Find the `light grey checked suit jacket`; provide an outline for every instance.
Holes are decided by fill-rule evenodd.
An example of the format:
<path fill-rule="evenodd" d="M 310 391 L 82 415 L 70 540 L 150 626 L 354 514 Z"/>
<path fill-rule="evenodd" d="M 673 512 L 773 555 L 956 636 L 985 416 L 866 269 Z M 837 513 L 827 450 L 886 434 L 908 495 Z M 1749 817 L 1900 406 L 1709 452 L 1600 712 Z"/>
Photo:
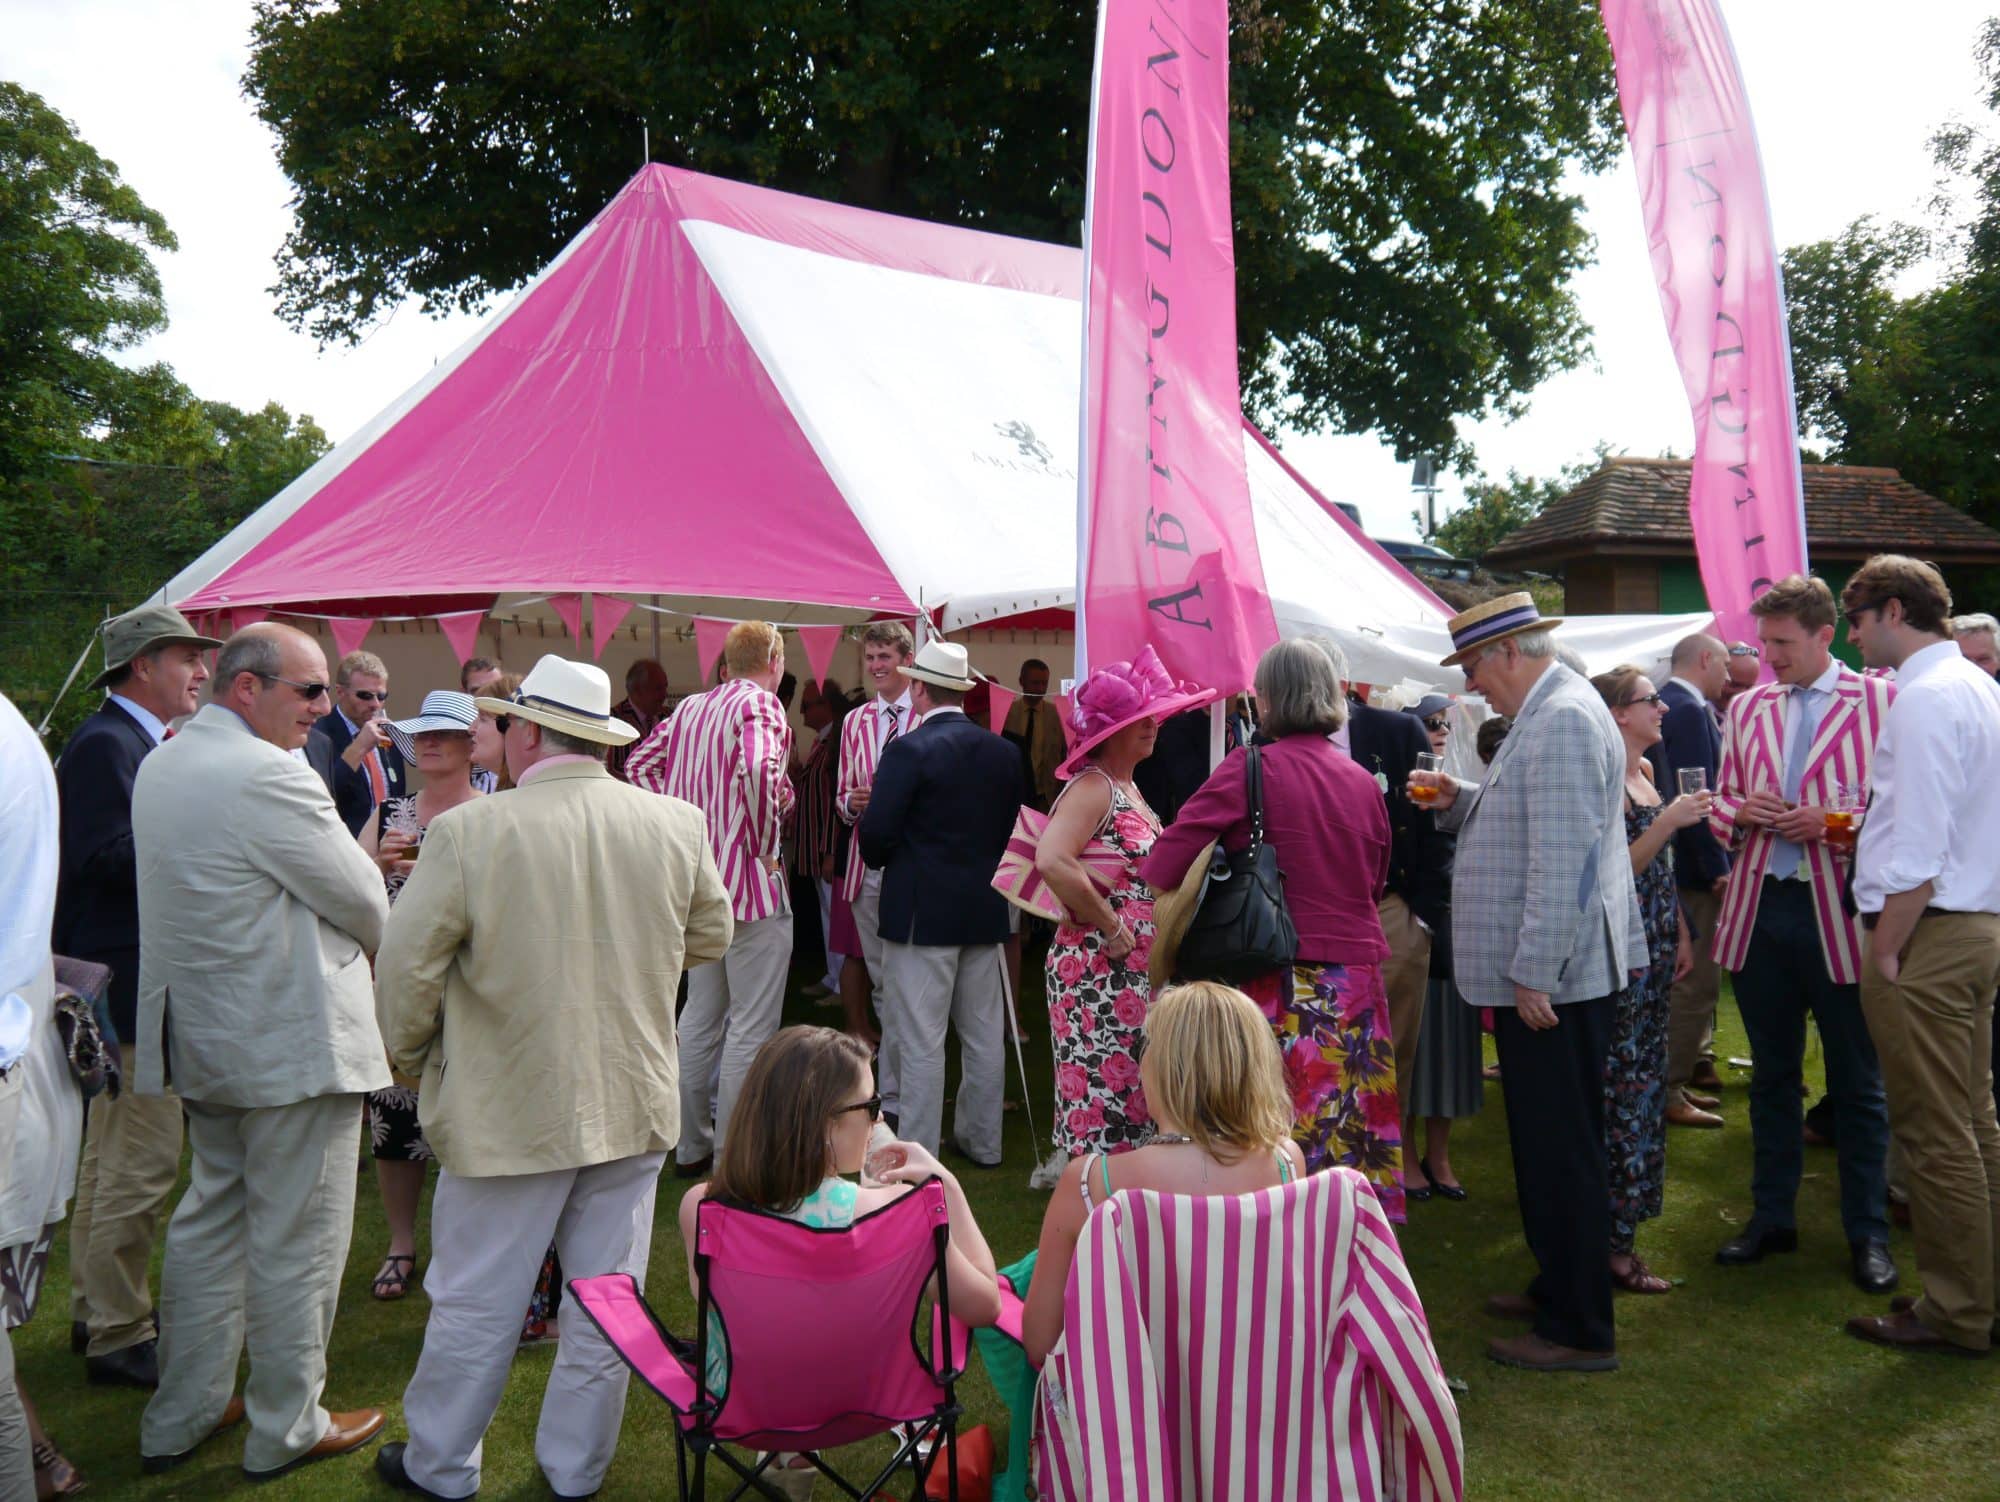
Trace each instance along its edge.
<path fill-rule="evenodd" d="M 1630 968 L 1645 966 L 1648 951 L 1629 856 L 1623 807 L 1625 754 L 1620 733 L 1594 687 L 1558 662 L 1538 680 L 1481 784 L 1462 789 L 1452 808 L 1437 816 L 1439 825 L 1458 833 L 1453 878 L 1452 937 L 1455 981 L 1470 1005 L 1512 1008 L 1515 984 L 1548 993 L 1555 1005 L 1613 994 L 1628 985 Z"/>

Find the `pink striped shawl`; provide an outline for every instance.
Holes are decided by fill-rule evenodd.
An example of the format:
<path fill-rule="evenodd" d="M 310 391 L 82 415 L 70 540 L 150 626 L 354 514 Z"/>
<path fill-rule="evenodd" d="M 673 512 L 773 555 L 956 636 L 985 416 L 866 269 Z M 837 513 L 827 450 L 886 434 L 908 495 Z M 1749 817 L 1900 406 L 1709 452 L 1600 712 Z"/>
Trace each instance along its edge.
<path fill-rule="evenodd" d="M 1463 1450 L 1456 1410 L 1393 1232 L 1366 1180 L 1353 1170 L 1333 1169 L 1257 1193 L 1232 1197 L 1194 1197 L 1122 1190 L 1092 1214 L 1079 1239 L 1066 1295 L 1064 1334 L 1043 1366 L 1035 1419 L 1035 1474 L 1043 1498 L 1193 1502 L 1334 1497 L 1366 1502 L 1463 1498 Z"/>
<path fill-rule="evenodd" d="M 837 781 L 836 809 L 844 823 L 857 824 L 858 818 L 847 811 L 847 797 L 852 791 L 871 785 L 879 759 L 881 723 L 884 712 L 879 695 L 846 716 L 842 724 Z M 846 868 L 840 875 L 840 891 L 850 903 L 860 894 L 865 872 L 857 838 L 850 841 Z M 922 718 L 911 709 L 909 721 L 899 733 L 909 733 Z"/>
<path fill-rule="evenodd" d="M 686 699 L 634 749 L 626 764 L 627 779 L 633 786 L 683 799 L 706 813 L 711 847 L 737 921 L 750 922 L 790 911 L 785 877 L 766 863 L 780 854 L 783 823 L 796 798 L 788 774 L 792 735 L 779 700 L 769 691 L 743 678 Z"/>
<path fill-rule="evenodd" d="M 1777 838 L 1765 827 L 1736 826 L 1735 813 L 1747 796 L 1760 787 L 1783 787 L 1787 687 L 1766 683 L 1744 691 L 1729 704 L 1711 824 L 1719 838 L 1732 848 L 1732 870 L 1716 925 L 1713 952 L 1717 964 L 1734 972 L 1745 964 L 1762 888 Z M 1835 699 L 1818 725 L 1800 788 L 1800 804 L 1825 806 L 1839 784 L 1865 789 L 1894 690 L 1892 682 L 1843 669 L 1834 688 Z M 1838 984 L 1858 983 L 1862 945 L 1859 923 L 1844 912 L 1840 898 L 1848 863 L 1822 840 L 1804 845 L 1822 949 L 1830 978 Z"/>

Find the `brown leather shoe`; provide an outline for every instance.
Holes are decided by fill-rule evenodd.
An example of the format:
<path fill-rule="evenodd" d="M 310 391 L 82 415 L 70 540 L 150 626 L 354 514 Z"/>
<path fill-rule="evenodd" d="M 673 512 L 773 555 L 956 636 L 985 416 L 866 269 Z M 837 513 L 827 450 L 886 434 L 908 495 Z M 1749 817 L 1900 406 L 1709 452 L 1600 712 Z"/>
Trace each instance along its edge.
<path fill-rule="evenodd" d="M 1847 1332 L 1861 1339 L 1898 1349 L 1912 1351 L 1927 1351 L 1977 1358 L 1987 1356 L 1987 1351 L 1960 1345 L 1928 1327 L 1910 1307 L 1886 1316 L 1854 1316 L 1846 1322 Z"/>
<path fill-rule="evenodd" d="M 1665 1121 L 1672 1126 L 1707 1129 L 1719 1129 L 1725 1125 L 1725 1118 L 1701 1108 L 1684 1098 L 1666 1107 Z"/>
<path fill-rule="evenodd" d="M 1891 1298 L 1889 1308 L 1892 1314 L 1899 1314 L 1913 1312 L 1918 1301 L 1918 1295 L 1898 1294 Z M 1996 1345 L 2000 1347 L 2000 1318 L 1995 1319 L 1992 1329 L 1992 1337 Z"/>
<path fill-rule="evenodd" d="M 1724 1083 L 1720 1076 L 1712 1059 L 1702 1059 L 1697 1062 L 1689 1077 L 1689 1084 L 1700 1090 L 1707 1092 L 1721 1091 L 1724 1087 Z"/>
<path fill-rule="evenodd" d="M 309 1462 L 357 1451 L 378 1435 L 384 1424 L 384 1414 L 380 1409 L 370 1409 L 329 1413 L 329 1427 L 316 1444 L 283 1466 L 264 1471 L 245 1470 L 245 1476 L 254 1481 L 271 1480 Z"/>
<path fill-rule="evenodd" d="M 1682 1100 L 1703 1110 L 1714 1111 L 1721 1103 L 1721 1096 L 1704 1093 L 1691 1089 L 1683 1089 Z"/>
<path fill-rule="evenodd" d="M 1585 1351 L 1557 1344 L 1531 1332 L 1520 1336 L 1492 1339 L 1488 1344 L 1488 1357 L 1499 1364 L 1536 1371 L 1605 1372 L 1618 1370 L 1619 1361 L 1612 1351 Z"/>
<path fill-rule="evenodd" d="M 174 1468 L 190 1459 L 201 1444 L 241 1422 L 245 1416 L 245 1405 L 240 1395 L 232 1395 L 216 1424 L 209 1433 L 186 1451 L 173 1454 L 155 1456 L 141 1455 L 142 1471 L 147 1474 L 159 1474 Z"/>
<path fill-rule="evenodd" d="M 1523 1293 L 1499 1293 L 1489 1297 L 1484 1307 L 1486 1314 L 1493 1318 L 1513 1320 L 1533 1320 L 1538 1312 L 1538 1306 L 1532 1297 Z"/>

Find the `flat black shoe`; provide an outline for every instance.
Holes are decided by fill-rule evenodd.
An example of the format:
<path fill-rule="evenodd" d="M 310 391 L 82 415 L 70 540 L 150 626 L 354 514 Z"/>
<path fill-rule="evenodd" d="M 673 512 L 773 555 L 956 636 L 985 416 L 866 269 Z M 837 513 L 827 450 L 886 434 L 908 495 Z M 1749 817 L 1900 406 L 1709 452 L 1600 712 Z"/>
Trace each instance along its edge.
<path fill-rule="evenodd" d="M 393 1488 L 422 1497 L 438 1499 L 438 1502 L 453 1502 L 439 1494 L 431 1491 L 410 1478 L 404 1466 L 404 1457 L 408 1442 L 397 1441 L 383 1445 L 378 1452 L 374 1467 L 379 1477 Z"/>
<path fill-rule="evenodd" d="M 100 1356 L 86 1356 L 85 1361 L 88 1380 L 96 1385 L 122 1385 L 145 1389 L 156 1389 L 159 1382 L 156 1339 L 149 1339 L 126 1348 Z"/>
<path fill-rule="evenodd" d="M 1754 1222 L 1740 1234 L 1718 1249 L 1714 1259 L 1720 1264 L 1728 1266 L 1755 1264 L 1768 1255 L 1796 1252 L 1798 1243 L 1796 1229 L 1759 1226 Z"/>
<path fill-rule="evenodd" d="M 1878 1241 L 1858 1241 L 1851 1244 L 1851 1267 L 1853 1282 L 1864 1291 L 1878 1294 L 1888 1292 L 1896 1287 L 1899 1281 L 1899 1273 L 1886 1244 Z"/>
<path fill-rule="evenodd" d="M 1406 1187 L 1405 1192 L 1406 1201 L 1413 1202 L 1427 1202 L 1432 1199 L 1434 1190 L 1432 1185 L 1427 1185 L 1420 1187 Z"/>
<path fill-rule="evenodd" d="M 1460 1185 L 1447 1185 L 1439 1181 L 1433 1173 L 1427 1158 L 1420 1160 L 1420 1168 L 1429 1182 L 1431 1191 L 1437 1196 L 1449 1202 L 1464 1202 L 1468 1197 L 1468 1192 Z"/>
<path fill-rule="evenodd" d="M 683 1162 L 677 1159 L 673 1163 L 673 1175 L 678 1179 L 690 1180 L 703 1178 L 711 1172 L 714 1157 L 710 1155 L 691 1162 Z"/>
<path fill-rule="evenodd" d="M 71 1322 L 70 1335 L 70 1348 L 73 1355 L 82 1356 L 87 1353 L 88 1343 L 88 1327 L 86 1321 L 76 1320 Z"/>

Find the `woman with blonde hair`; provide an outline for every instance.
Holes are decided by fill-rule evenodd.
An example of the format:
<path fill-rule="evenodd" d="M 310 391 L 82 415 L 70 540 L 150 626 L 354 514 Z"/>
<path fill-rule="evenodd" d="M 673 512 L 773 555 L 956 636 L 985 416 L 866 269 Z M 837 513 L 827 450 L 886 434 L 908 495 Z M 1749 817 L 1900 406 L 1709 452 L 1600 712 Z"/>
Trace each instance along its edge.
<path fill-rule="evenodd" d="M 1242 991 L 1214 982 L 1197 982 L 1166 989 L 1155 1001 L 1144 1023 L 1139 1068 L 1144 1095 L 1157 1130 L 1145 1144 L 1129 1152 L 1078 1157 L 1066 1169 L 1045 1214 L 1023 1319 L 1024 1343 L 1030 1362 L 1038 1366 L 1063 1333 L 1065 1291 L 1078 1237 L 1092 1210 L 1120 1188 L 1202 1196 L 1245 1194 L 1289 1182 L 1305 1173 L 1305 1159 L 1292 1134 L 1293 1112 L 1278 1046 L 1264 1014 Z"/>

